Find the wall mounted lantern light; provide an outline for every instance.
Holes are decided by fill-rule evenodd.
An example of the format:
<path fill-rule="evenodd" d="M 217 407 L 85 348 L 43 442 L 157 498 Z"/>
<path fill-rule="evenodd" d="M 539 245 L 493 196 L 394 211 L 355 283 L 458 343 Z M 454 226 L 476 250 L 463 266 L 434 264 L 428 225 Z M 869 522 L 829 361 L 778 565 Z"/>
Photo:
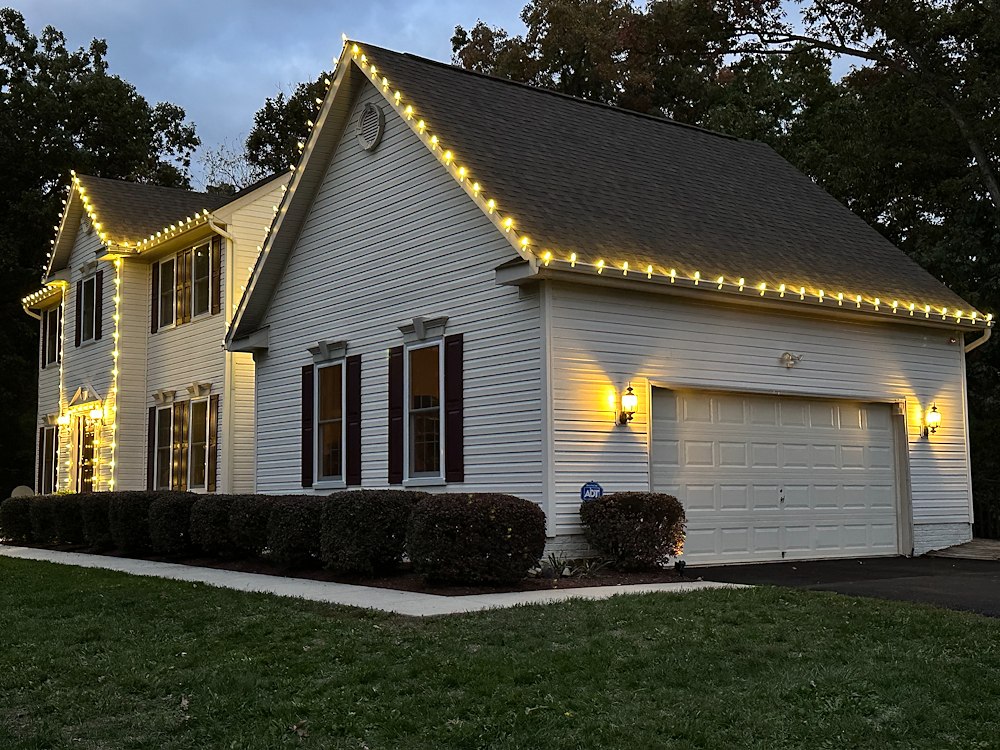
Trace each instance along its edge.
<path fill-rule="evenodd" d="M 70 424 L 70 417 L 68 413 L 63 413 L 58 416 L 57 421 L 57 425 L 66 426 Z"/>
<path fill-rule="evenodd" d="M 103 425 L 104 414 L 104 410 L 102 406 L 94 407 L 89 413 L 90 420 L 97 421 L 101 421 Z"/>
<path fill-rule="evenodd" d="M 937 430 L 941 423 L 941 414 L 938 410 L 936 404 L 933 404 L 926 414 L 925 417 L 924 427 L 922 433 L 922 437 L 928 438 L 930 434 L 936 433 Z"/>
<path fill-rule="evenodd" d="M 618 422 L 623 425 L 631 421 L 637 408 L 638 398 L 634 393 L 630 383 L 626 390 L 621 397 L 621 411 L 618 418 Z"/>

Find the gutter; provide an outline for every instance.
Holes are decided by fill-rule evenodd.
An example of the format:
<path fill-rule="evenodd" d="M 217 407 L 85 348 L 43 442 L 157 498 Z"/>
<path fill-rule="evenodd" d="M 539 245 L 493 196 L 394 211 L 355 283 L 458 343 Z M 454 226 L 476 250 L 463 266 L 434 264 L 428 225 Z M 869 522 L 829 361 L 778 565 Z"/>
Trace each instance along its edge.
<path fill-rule="evenodd" d="M 26 314 L 35 319 L 41 322 L 42 318 L 40 313 L 33 312 L 28 306 L 22 305 L 22 308 Z"/>
<path fill-rule="evenodd" d="M 983 335 L 978 338 L 964 347 L 964 352 L 967 354 L 987 342 L 992 337 L 992 327 L 988 327 L 983 331 Z"/>
<path fill-rule="evenodd" d="M 234 392 L 233 354 L 224 347 L 225 362 L 223 392 L 224 392 L 222 421 L 223 425 L 222 458 L 223 472 L 220 491 L 231 493 L 233 489 L 233 457 L 232 453 L 234 425 Z M 228 240 L 229 246 L 226 256 L 226 292 L 222 303 L 226 307 L 224 318 L 228 327 L 231 307 L 236 253 L 236 240 L 233 235 L 216 224 L 214 216 L 208 215 L 207 224 L 212 230 Z"/>

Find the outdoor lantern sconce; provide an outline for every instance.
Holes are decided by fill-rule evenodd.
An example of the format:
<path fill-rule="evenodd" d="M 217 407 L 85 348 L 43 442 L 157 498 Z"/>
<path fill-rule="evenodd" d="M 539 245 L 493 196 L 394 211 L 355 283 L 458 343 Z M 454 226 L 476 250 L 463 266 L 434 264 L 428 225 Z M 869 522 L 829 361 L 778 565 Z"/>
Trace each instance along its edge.
<path fill-rule="evenodd" d="M 68 413 L 63 413 L 58 416 L 57 421 L 57 425 L 66 426 L 70 424 L 70 417 Z"/>
<path fill-rule="evenodd" d="M 91 420 L 95 421 L 99 421 L 103 424 L 104 415 L 104 411 L 103 407 L 99 406 L 93 409 L 89 412 L 89 416 Z"/>
<path fill-rule="evenodd" d="M 941 414 L 938 410 L 936 404 L 933 404 L 926 414 L 925 417 L 925 424 L 922 433 L 922 438 L 929 438 L 929 435 L 936 432 L 941 423 Z"/>
<path fill-rule="evenodd" d="M 626 390 L 622 395 L 621 400 L 621 411 L 618 418 L 618 423 L 624 425 L 631 421 L 637 408 L 638 398 L 634 393 L 630 383 Z"/>

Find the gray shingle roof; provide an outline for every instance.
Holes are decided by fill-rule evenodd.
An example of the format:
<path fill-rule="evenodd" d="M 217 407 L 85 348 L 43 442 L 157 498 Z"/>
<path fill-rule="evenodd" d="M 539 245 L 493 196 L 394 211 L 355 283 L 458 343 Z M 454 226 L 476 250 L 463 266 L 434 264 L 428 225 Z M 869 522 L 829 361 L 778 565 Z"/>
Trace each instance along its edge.
<path fill-rule="evenodd" d="M 500 212 L 514 216 L 518 231 L 528 235 L 536 252 L 552 251 L 558 260 L 576 251 L 581 262 L 605 261 L 610 267 L 644 269 L 651 264 L 659 275 L 672 269 L 689 278 L 698 270 L 704 279 L 745 277 L 748 285 L 804 287 L 810 292 L 861 294 L 868 298 L 969 309 L 968 304 L 766 145 L 570 97 L 364 44 L 368 57 L 413 106 L 442 143 L 498 203 Z"/>

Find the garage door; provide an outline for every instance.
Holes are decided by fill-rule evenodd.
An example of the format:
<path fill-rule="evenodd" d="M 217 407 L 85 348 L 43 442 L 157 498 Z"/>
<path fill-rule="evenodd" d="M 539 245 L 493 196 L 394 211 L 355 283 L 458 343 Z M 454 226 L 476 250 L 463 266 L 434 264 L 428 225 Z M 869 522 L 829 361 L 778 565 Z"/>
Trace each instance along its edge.
<path fill-rule="evenodd" d="M 654 490 L 675 495 L 683 502 L 688 520 L 684 559 L 691 563 L 735 562 L 890 554 L 897 553 L 896 506 L 893 435 L 891 405 L 653 389 L 651 465 Z"/>

